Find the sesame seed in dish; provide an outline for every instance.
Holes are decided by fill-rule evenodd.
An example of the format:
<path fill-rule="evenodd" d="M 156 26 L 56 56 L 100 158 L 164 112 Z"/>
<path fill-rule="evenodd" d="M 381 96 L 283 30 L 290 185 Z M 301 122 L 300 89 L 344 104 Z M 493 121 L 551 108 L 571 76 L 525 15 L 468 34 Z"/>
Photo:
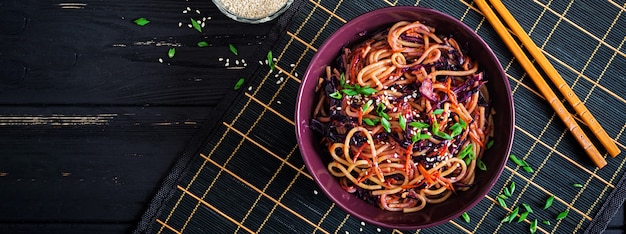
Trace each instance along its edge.
<path fill-rule="evenodd" d="M 213 0 L 220 10 L 229 17 L 242 22 L 253 23 L 262 23 L 271 20 L 283 12 L 294 0 Z"/>
<path fill-rule="evenodd" d="M 287 0 L 221 0 L 224 5 L 228 11 L 238 16 L 246 18 L 254 19 L 263 18 L 272 14 L 276 12 L 282 8 L 287 2 Z"/>

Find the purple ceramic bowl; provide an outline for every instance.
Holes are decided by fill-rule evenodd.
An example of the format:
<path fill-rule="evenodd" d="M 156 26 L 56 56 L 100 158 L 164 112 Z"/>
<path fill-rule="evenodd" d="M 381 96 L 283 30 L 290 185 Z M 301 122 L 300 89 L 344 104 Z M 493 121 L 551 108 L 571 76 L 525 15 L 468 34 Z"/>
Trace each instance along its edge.
<path fill-rule="evenodd" d="M 371 224 L 387 228 L 408 229 L 421 229 L 441 224 L 457 217 L 476 205 L 489 191 L 497 181 L 505 165 L 512 145 L 514 129 L 514 107 L 509 83 L 499 62 L 489 47 L 473 30 L 453 17 L 434 10 L 420 7 L 401 6 L 378 9 L 355 18 L 344 25 L 331 35 L 319 49 L 309 65 L 302 81 L 298 96 L 295 115 L 297 139 L 304 162 L 317 184 L 330 199 L 347 212 Z M 330 157 L 320 144 L 319 137 L 309 128 L 314 102 L 314 90 L 319 77 L 323 75 L 325 67 L 335 59 L 343 47 L 359 41 L 363 32 L 373 32 L 390 26 L 394 23 L 401 20 L 420 21 L 435 28 L 438 35 L 451 35 L 462 45 L 467 43 L 470 57 L 478 61 L 488 80 L 487 86 L 492 100 L 492 104 L 497 113 L 494 117 L 495 145 L 483 154 L 487 170 L 477 172 L 476 184 L 467 191 L 457 193 L 441 204 L 428 204 L 423 210 L 413 213 L 391 212 L 383 210 L 375 205 L 367 203 L 342 189 L 338 183 L 338 179 L 329 174 L 327 167 Z"/>

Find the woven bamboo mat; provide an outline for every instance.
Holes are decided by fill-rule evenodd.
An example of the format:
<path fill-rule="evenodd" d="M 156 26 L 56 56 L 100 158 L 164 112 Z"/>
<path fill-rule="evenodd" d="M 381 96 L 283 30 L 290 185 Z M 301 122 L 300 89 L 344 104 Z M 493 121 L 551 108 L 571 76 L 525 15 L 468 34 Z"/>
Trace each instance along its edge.
<path fill-rule="evenodd" d="M 593 165 L 481 14 L 471 2 L 462 0 L 372 1 L 312 0 L 298 2 L 278 21 L 275 42 L 266 44 L 266 51 L 272 50 L 277 62 L 276 70 L 272 71 L 265 65 L 249 71 L 249 80 L 208 138 L 189 155 L 183 155 L 178 167 L 168 178 L 138 227 L 137 232 L 164 233 L 230 233 L 234 232 L 295 233 L 529 233 L 530 222 L 538 220 L 538 233 L 597 232 L 603 230 L 624 198 L 623 172 L 626 152 L 614 158 L 605 155 L 608 165 L 598 170 Z M 469 223 L 459 218 L 434 228 L 409 231 L 390 230 L 370 225 L 347 214 L 323 195 L 304 166 L 295 138 L 293 117 L 300 78 L 317 49 L 327 37 L 347 21 L 370 10 L 395 5 L 417 5 L 435 9 L 454 16 L 475 30 L 493 49 L 506 71 L 513 93 L 516 110 L 515 142 L 511 153 L 527 162 L 535 171 L 530 174 L 509 160 L 497 184 L 477 206 L 468 212 L 471 219 Z M 508 8 L 622 150 L 626 151 L 623 134 L 626 127 L 626 84 L 623 73 L 626 63 L 625 35 L 626 29 L 626 4 L 613 1 L 568 1 L 508 1 L 502 1 Z M 522 222 L 500 223 L 516 207 L 524 212 L 523 203 L 534 209 Z M 497 199 L 513 182 L 517 185 L 512 195 L 504 200 L 506 207 L 500 206 Z M 555 200 L 550 208 L 542 209 L 546 201 L 552 195 Z M 569 213 L 564 219 L 557 219 L 558 214 L 565 211 Z M 265 53 L 259 53 L 259 60 L 263 62 Z"/>

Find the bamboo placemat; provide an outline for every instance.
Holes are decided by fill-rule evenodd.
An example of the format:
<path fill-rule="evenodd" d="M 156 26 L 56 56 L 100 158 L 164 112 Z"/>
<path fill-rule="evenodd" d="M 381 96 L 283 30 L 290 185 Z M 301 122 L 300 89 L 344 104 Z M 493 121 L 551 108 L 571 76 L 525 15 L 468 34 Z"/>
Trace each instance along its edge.
<path fill-rule="evenodd" d="M 596 169 L 501 41 L 474 5 L 468 1 L 440 0 L 406 1 L 372 1 L 312 0 L 298 1 L 277 23 L 284 32 L 280 32 L 275 43 L 267 46 L 277 60 L 275 71 L 262 64 L 250 72 L 249 80 L 212 133 L 192 155 L 184 155 L 176 169 L 168 178 L 138 227 L 137 232 L 162 233 L 224 233 L 241 232 L 284 233 L 418 233 L 529 233 L 530 221 L 538 220 L 538 233 L 601 232 L 624 200 L 623 170 L 626 159 L 623 153 L 614 158 L 605 156 L 609 164 L 601 170 Z M 494 50 L 506 72 L 513 92 L 516 110 L 515 138 L 512 153 L 524 160 L 534 169 L 532 173 L 525 171 L 510 160 L 496 185 L 478 205 L 468 212 L 471 220 L 468 224 L 461 217 L 434 228 L 408 231 L 390 230 L 370 225 L 347 214 L 323 195 L 304 166 L 295 138 L 293 117 L 300 78 L 317 49 L 327 37 L 347 21 L 370 10 L 394 5 L 417 5 L 438 10 L 454 16 L 475 30 Z M 625 35 L 626 29 L 626 4 L 613 1 L 508 1 L 504 3 L 621 149 L 625 151 L 626 140 L 622 136 L 626 127 L 626 85 L 623 73 L 626 63 Z M 523 222 L 500 223 L 502 219 L 514 209 L 524 210 L 523 203 L 534 209 Z M 506 207 L 500 206 L 497 199 L 513 182 L 517 185 L 512 195 L 504 200 Z M 553 206 L 542 209 L 549 196 L 554 196 Z M 568 211 L 566 218 L 557 219 L 558 213 Z M 264 63 L 264 53 L 259 56 L 259 63 Z"/>

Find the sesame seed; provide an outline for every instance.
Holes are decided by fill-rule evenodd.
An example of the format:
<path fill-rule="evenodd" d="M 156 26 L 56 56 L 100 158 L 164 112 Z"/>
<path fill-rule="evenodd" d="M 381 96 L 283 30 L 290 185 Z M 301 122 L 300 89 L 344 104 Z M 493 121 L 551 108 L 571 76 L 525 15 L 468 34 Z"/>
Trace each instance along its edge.
<path fill-rule="evenodd" d="M 235 64 L 238 65 L 239 65 L 239 61 L 237 60 L 235 60 Z"/>
<path fill-rule="evenodd" d="M 179 28 L 182 27 L 182 22 L 179 22 L 178 25 Z"/>
<path fill-rule="evenodd" d="M 282 104 L 282 102 L 281 101 L 277 101 L 277 104 Z"/>
<path fill-rule="evenodd" d="M 313 190 L 313 192 L 316 196 L 318 193 L 318 191 L 317 190 Z"/>
<path fill-rule="evenodd" d="M 245 59 L 241 59 L 241 62 L 245 64 L 245 62 L 246 64 Z"/>
<path fill-rule="evenodd" d="M 224 59 L 220 57 L 219 59 L 218 57 L 218 61 L 223 61 Z"/>
<path fill-rule="evenodd" d="M 263 62 L 262 61 L 258 61 L 260 65 L 263 65 Z"/>
<path fill-rule="evenodd" d="M 189 12 L 187 10 L 183 10 L 182 13 L 185 14 Z"/>
<path fill-rule="evenodd" d="M 229 62 L 226 62 L 224 66 L 229 66 L 230 65 Z"/>
<path fill-rule="evenodd" d="M 163 59 L 161 58 L 160 58 L 157 60 L 161 63 L 163 63 Z"/>
<path fill-rule="evenodd" d="M 363 226 L 365 226 L 365 222 L 362 221 L 361 224 Z"/>
<path fill-rule="evenodd" d="M 199 10 L 194 11 L 198 14 L 201 14 Z"/>
<path fill-rule="evenodd" d="M 227 10 L 238 16 L 246 18 L 257 19 L 266 17 L 280 10 L 287 2 L 287 0 L 262 1 L 254 0 L 247 0 L 233 1 L 221 0 L 222 3 Z"/>
<path fill-rule="evenodd" d="M 190 28 L 194 27 L 190 24 L 188 24 L 186 25 Z"/>
<path fill-rule="evenodd" d="M 291 63 L 293 64 L 290 64 L 290 67 L 295 67 L 295 64 Z"/>
<path fill-rule="evenodd" d="M 298 73 L 296 71 L 294 74 L 295 77 L 298 77 Z"/>
<path fill-rule="evenodd" d="M 248 89 L 248 91 L 252 91 L 253 87 L 251 86 L 249 86 Z"/>
<path fill-rule="evenodd" d="M 379 228 L 377 228 L 377 232 L 381 232 L 382 230 Z"/>
<path fill-rule="evenodd" d="M 205 27 L 205 22 L 203 22 L 199 25 L 201 25 L 201 27 Z"/>
<path fill-rule="evenodd" d="M 191 11 L 191 8 L 190 7 L 186 7 L 187 12 L 188 11 Z"/>

